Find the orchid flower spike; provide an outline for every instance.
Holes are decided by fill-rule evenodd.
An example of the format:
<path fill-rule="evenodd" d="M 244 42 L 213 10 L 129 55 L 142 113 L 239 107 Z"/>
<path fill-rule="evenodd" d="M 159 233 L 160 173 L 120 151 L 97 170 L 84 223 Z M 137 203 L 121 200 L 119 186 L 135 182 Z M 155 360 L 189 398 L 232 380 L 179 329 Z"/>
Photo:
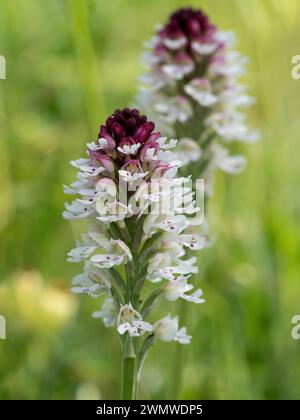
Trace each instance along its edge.
<path fill-rule="evenodd" d="M 247 94 L 245 87 L 239 83 L 239 77 L 245 73 L 246 58 L 235 50 L 235 37 L 233 33 L 225 33 L 218 29 L 200 9 L 182 8 L 171 14 L 166 24 L 159 26 L 154 37 L 147 44 L 147 50 L 142 57 L 142 62 L 147 68 L 147 73 L 140 78 L 141 87 L 137 100 L 138 105 L 145 110 L 164 132 L 178 138 L 177 154 L 184 163 L 198 162 L 194 167 L 193 175 L 202 176 L 207 180 L 207 191 L 211 191 L 211 178 L 216 167 L 230 174 L 239 173 L 245 165 L 245 159 L 242 155 L 229 156 L 228 144 L 236 140 L 243 142 L 254 142 L 259 138 L 258 132 L 250 130 L 246 123 L 243 109 L 253 103 L 253 99 Z M 188 166 L 188 173 L 192 166 Z"/>
<path fill-rule="evenodd" d="M 188 185 L 190 178 L 176 178 L 176 171 L 182 164 L 170 150 L 177 144 L 173 138 L 168 142 L 155 128 L 155 124 L 137 110 L 125 108 L 114 112 L 100 128 L 97 139 L 87 144 L 87 157 L 70 162 L 78 171 L 76 181 L 69 187 L 65 186 L 65 193 L 78 195 L 71 204 L 66 203 L 63 217 L 70 220 L 88 220 L 87 230 L 68 255 L 68 262 L 83 263 L 83 272 L 74 277 L 72 291 L 89 295 L 94 298 L 104 298 L 101 310 L 94 312 L 92 317 L 102 319 L 105 327 L 114 327 L 120 335 L 126 360 L 131 357 L 133 352 L 139 369 L 150 346 L 158 339 L 188 344 L 191 339 L 184 328 L 178 329 L 178 318 L 168 316 L 159 321 L 147 321 L 152 309 L 162 299 L 173 301 L 179 298 L 196 303 L 204 302 L 200 288 L 191 294 L 187 293 L 194 287 L 187 282 L 189 274 L 197 272 L 196 258 L 187 257 L 187 250 L 197 250 L 203 248 L 203 237 L 194 231 L 198 223 L 196 206 L 192 190 Z M 147 296 L 144 285 L 148 282 L 152 290 Z"/>

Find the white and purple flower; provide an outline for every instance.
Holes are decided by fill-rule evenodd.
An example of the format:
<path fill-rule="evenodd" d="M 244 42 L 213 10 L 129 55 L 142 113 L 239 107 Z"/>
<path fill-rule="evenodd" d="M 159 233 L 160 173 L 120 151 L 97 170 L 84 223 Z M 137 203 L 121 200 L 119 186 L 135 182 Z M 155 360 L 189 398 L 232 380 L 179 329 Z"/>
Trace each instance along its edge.
<path fill-rule="evenodd" d="M 64 187 L 66 193 L 79 196 L 72 203 L 65 206 L 64 218 L 72 220 L 85 219 L 89 222 L 87 231 L 68 254 L 68 261 L 75 263 L 84 262 L 83 273 L 74 277 L 72 292 L 86 294 L 96 298 L 105 294 L 105 299 L 101 310 L 93 313 L 93 317 L 102 319 L 105 327 L 115 326 L 122 337 L 140 337 L 146 340 L 157 337 L 167 341 L 163 326 L 168 322 L 172 331 L 176 329 L 172 339 L 181 343 L 188 343 L 191 337 L 186 335 L 185 329 L 178 330 L 178 319 L 166 317 L 164 321 L 153 325 L 144 319 L 152 309 L 157 297 L 162 293 L 170 301 L 180 298 L 193 302 L 199 303 L 203 301 L 199 290 L 192 294 L 186 294 L 194 287 L 186 282 L 187 275 L 197 272 L 196 258 L 190 258 L 187 254 L 187 250 L 200 250 L 203 246 L 205 240 L 195 230 L 200 221 L 195 217 L 200 209 L 196 207 L 193 190 L 188 184 L 190 178 L 176 177 L 177 169 L 183 164 L 172 151 L 178 142 L 173 138 L 169 142 L 155 129 L 155 125 L 136 109 L 125 108 L 114 112 L 100 128 L 97 140 L 87 144 L 87 158 L 70 162 L 78 170 L 77 179 L 70 187 Z M 155 299 L 144 296 L 143 284 L 147 280 L 152 283 L 160 283 L 159 288 L 153 291 Z"/>
<path fill-rule="evenodd" d="M 232 166 L 242 167 L 239 159 L 234 159 L 231 163 L 223 152 L 224 162 L 221 161 L 220 149 L 225 147 L 221 144 L 237 140 L 243 142 L 255 142 L 258 138 L 258 133 L 249 129 L 246 123 L 243 109 L 253 103 L 252 98 L 248 96 L 245 87 L 239 84 L 239 77 L 245 73 L 246 58 L 234 49 L 235 39 L 233 34 L 220 31 L 200 9 L 182 8 L 171 14 L 167 23 L 160 26 L 148 46 L 148 51 L 144 62 L 149 72 L 141 78 L 142 86 L 137 101 L 152 117 L 165 132 L 178 138 L 177 152 L 185 163 L 199 161 L 197 175 L 210 180 L 215 168 L 219 168 L 229 173 L 238 173 L 235 169 L 231 170 Z"/>

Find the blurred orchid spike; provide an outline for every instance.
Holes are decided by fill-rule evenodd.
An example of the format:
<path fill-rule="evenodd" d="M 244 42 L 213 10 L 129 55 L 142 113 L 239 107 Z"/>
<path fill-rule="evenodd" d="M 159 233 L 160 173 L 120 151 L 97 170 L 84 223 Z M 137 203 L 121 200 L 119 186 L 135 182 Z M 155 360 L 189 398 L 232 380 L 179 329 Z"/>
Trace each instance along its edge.
<path fill-rule="evenodd" d="M 234 34 L 221 32 L 200 9 L 185 8 L 174 11 L 165 25 L 160 25 L 155 35 L 147 45 L 147 52 L 143 54 L 142 61 L 149 71 L 140 80 L 142 84 L 137 100 L 141 108 L 145 110 L 164 132 L 179 139 L 176 151 L 185 163 L 199 162 L 193 168 L 193 174 L 198 177 L 202 176 L 206 179 L 207 191 L 211 191 L 211 178 L 216 167 L 230 174 L 240 173 L 247 161 L 242 156 L 230 157 L 226 147 L 231 141 L 254 142 L 259 138 L 258 132 L 252 131 L 247 127 L 242 109 L 252 104 L 253 100 L 247 93 L 245 87 L 239 84 L 238 80 L 245 71 L 246 58 L 234 50 L 235 40 Z"/>

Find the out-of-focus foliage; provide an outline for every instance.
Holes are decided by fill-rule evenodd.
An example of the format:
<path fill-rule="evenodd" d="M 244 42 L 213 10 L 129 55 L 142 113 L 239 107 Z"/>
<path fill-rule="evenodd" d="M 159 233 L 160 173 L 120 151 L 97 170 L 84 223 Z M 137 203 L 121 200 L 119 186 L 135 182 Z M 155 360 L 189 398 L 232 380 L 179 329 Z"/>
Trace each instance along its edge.
<path fill-rule="evenodd" d="M 291 339 L 291 317 L 300 312 L 300 167 L 300 126 L 299 113 L 300 81 L 291 79 L 291 56 L 300 53 L 300 8 L 297 0 L 209 0 L 197 1 L 85 0 L 53 1 L 29 0 L 2 0 L 0 7 L 0 53 L 7 59 L 7 80 L 0 80 L 0 159 L 1 177 L 0 200 L 1 257 L 0 312 L 7 320 L 7 341 L 0 340 L 0 399 L 117 398 L 119 394 L 120 352 L 117 334 L 89 316 L 101 302 L 69 293 L 70 281 L 77 268 L 65 262 L 66 252 L 73 246 L 75 226 L 61 219 L 64 198 L 61 185 L 71 181 L 75 174 L 67 162 L 83 154 L 85 142 L 94 138 L 99 124 L 107 114 L 131 102 L 136 86 L 136 78 L 143 70 L 137 65 L 142 43 L 152 35 L 154 26 L 176 7 L 188 4 L 204 8 L 215 23 L 225 30 L 235 30 L 239 39 L 239 49 L 250 58 L 246 83 L 257 100 L 249 119 L 261 129 L 262 139 L 259 144 L 239 147 L 248 157 L 249 165 L 242 175 L 232 178 L 221 173 L 217 175 L 215 193 L 209 205 L 211 228 L 216 237 L 213 248 L 201 252 L 199 282 L 205 291 L 207 303 L 190 309 L 187 326 L 194 339 L 187 352 L 182 398 L 298 398 L 300 394 L 300 343 Z M 159 343 L 147 361 L 141 395 L 145 398 L 172 398 L 170 391 L 174 377 L 171 362 L 177 344 Z"/>

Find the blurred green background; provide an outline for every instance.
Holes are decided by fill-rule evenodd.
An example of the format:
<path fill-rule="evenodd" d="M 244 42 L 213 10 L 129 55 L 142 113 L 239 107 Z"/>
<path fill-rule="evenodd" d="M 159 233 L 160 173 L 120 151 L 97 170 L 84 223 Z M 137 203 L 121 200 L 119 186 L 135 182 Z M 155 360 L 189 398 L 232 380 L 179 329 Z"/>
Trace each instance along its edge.
<path fill-rule="evenodd" d="M 0 312 L 7 320 L 7 340 L 0 340 L 0 399 L 45 399 L 118 398 L 121 369 L 119 339 L 115 331 L 103 327 L 101 322 L 91 318 L 90 314 L 101 303 L 86 296 L 74 296 L 69 292 L 71 277 L 79 271 L 79 266 L 66 263 L 66 255 L 82 227 L 63 220 L 61 214 L 65 199 L 61 184 L 72 182 L 75 174 L 68 161 L 83 155 L 86 141 L 96 138 L 99 123 L 116 108 L 129 104 L 136 90 L 136 77 L 144 71 L 138 64 L 143 42 L 151 36 L 155 25 L 166 20 L 167 15 L 176 7 L 186 5 L 202 7 L 223 30 L 234 30 L 239 40 L 239 50 L 251 58 L 244 80 L 257 102 L 249 114 L 252 124 L 260 129 L 262 138 L 259 144 L 238 147 L 246 155 L 250 164 L 238 178 L 217 173 L 215 191 L 209 206 L 211 229 L 216 238 L 215 245 L 199 254 L 200 272 L 197 282 L 204 290 L 207 302 L 189 310 L 187 326 L 194 338 L 185 355 L 185 368 L 181 399 L 253 399 L 300 398 L 300 343 L 291 339 L 291 317 L 300 313 L 300 197 L 299 193 L 300 173 L 299 111 L 300 81 L 291 79 L 291 57 L 300 53 L 300 9 L 298 0 L 204 0 L 200 1 L 146 0 L 51 0 L 2 0 L 0 7 L 0 53 L 7 59 L 7 80 L 0 80 L 0 169 L 1 173 L 0 206 L 1 251 Z M 141 398 L 172 398 L 170 390 L 175 379 L 171 363 L 177 344 L 159 343 L 152 351 L 145 367 Z"/>

